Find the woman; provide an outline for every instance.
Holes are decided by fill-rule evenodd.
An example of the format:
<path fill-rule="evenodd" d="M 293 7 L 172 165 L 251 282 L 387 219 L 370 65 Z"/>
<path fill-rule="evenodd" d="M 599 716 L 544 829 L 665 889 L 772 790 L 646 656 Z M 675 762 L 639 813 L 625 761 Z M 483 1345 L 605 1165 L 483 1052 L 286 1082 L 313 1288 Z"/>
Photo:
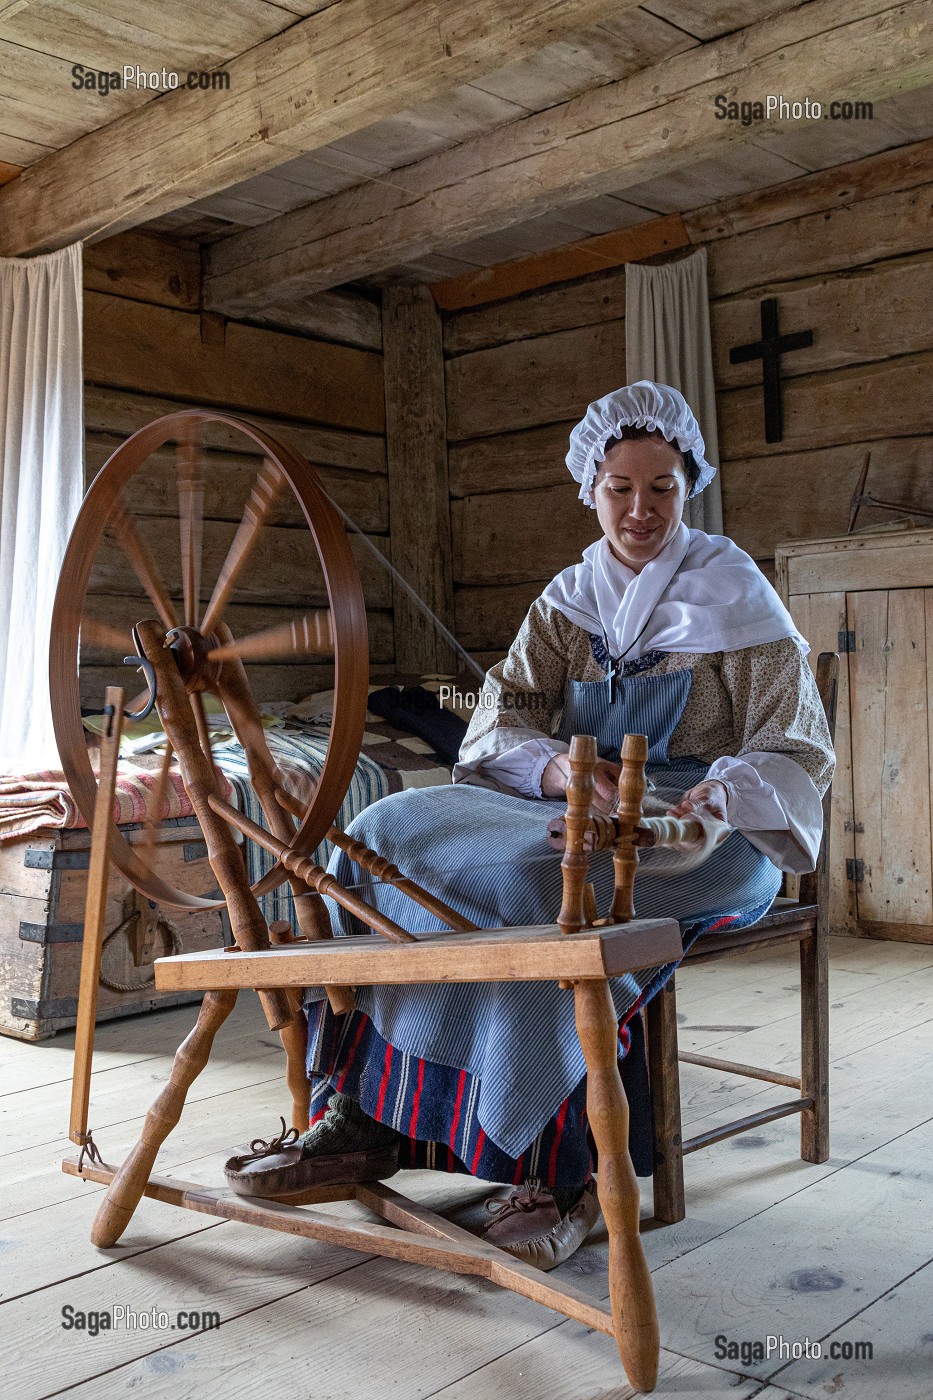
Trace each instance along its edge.
<path fill-rule="evenodd" d="M 635 880 L 635 908 L 641 917 L 678 917 L 687 943 L 711 927 L 752 924 L 769 908 L 785 872 L 813 870 L 821 833 L 821 800 L 835 766 L 827 726 L 805 655 L 808 649 L 776 594 L 750 558 L 730 540 L 689 529 L 681 522 L 685 501 L 701 492 L 714 476 L 695 417 L 680 394 L 668 386 L 640 380 L 593 403 L 571 435 L 567 464 L 604 533 L 577 564 L 559 574 L 533 604 L 506 659 L 492 668 L 463 744 L 452 786 L 391 795 L 363 812 L 349 831 L 484 928 L 553 921 L 560 903 L 560 864 L 543 843 L 547 820 L 564 807 L 570 736 L 594 733 L 598 743 L 596 805 L 608 812 L 617 796 L 618 753 L 626 731 L 649 736 L 648 778 L 666 810 L 725 819 L 733 829 L 702 865 L 684 872 L 670 851 L 642 851 Z M 309 1003 L 309 1072 L 316 1078 L 311 1129 L 294 1147 L 228 1163 L 228 1180 L 240 1191 L 267 1196 L 323 1180 L 351 1181 L 389 1175 L 400 1166 L 436 1166 L 511 1185 L 487 1203 L 493 1216 L 486 1238 L 545 1269 L 560 1263 L 583 1241 L 598 1214 L 585 1121 L 585 1066 L 574 1028 L 572 996 L 551 982 L 358 989 L 356 1012 L 336 1018 L 323 998 Z M 330 870 L 414 932 L 443 926 L 391 886 L 379 886 L 338 851 Z M 674 970 L 668 965 L 611 982 L 620 1025 L 620 1054 L 629 1044 L 626 1023 Z M 607 907 L 613 884 L 611 854 L 594 856 L 589 870 L 600 907 Z M 337 933 L 366 931 L 335 907 Z"/>

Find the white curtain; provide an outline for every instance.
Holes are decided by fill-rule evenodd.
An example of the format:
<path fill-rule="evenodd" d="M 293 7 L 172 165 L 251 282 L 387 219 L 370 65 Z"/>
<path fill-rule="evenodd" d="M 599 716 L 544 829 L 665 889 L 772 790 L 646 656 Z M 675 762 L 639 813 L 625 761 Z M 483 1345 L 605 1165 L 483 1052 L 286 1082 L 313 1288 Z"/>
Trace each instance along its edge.
<path fill-rule="evenodd" d="M 707 461 L 719 469 L 718 441 L 710 330 L 706 248 L 702 248 L 678 262 L 655 267 L 626 264 L 626 379 L 630 383 L 640 379 L 656 380 L 679 389 L 695 413 L 705 440 Z M 684 520 L 689 526 L 715 534 L 722 533 L 722 506 L 719 471 L 710 486 L 686 506 Z"/>
<path fill-rule="evenodd" d="M 30 259 L 0 259 L 0 773 L 25 773 L 60 767 L 51 721 L 48 674 L 49 628 L 54 595 L 68 537 L 83 495 L 82 252 L 78 243 L 59 252 Z"/>

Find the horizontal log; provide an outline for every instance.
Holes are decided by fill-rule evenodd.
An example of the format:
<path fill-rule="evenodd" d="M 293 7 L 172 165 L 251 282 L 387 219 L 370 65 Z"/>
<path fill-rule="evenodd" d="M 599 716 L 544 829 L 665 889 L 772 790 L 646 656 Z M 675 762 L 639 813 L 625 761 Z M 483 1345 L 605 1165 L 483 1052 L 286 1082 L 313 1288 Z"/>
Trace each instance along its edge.
<path fill-rule="evenodd" d="M 578 419 L 578 415 L 566 421 L 528 430 L 475 439 L 458 444 L 450 444 L 448 454 L 450 494 L 455 498 L 509 489 L 532 490 L 566 483 L 568 475 L 564 460 L 569 446 L 569 435 Z"/>
<path fill-rule="evenodd" d="M 508 648 L 504 647 L 500 647 L 481 651 L 476 651 L 472 652 L 473 658 L 484 671 L 487 671 L 504 659 L 507 652 Z"/>
<path fill-rule="evenodd" d="M 332 689 L 334 682 L 333 667 L 327 664 L 289 665 L 258 664 L 248 667 L 248 676 L 253 697 L 260 703 L 297 702 L 317 692 Z M 145 689 L 141 676 L 137 676 L 129 667 L 98 665 L 82 666 L 80 677 L 81 706 L 87 710 L 103 706 L 106 686 L 119 684 L 127 689 L 128 697 L 132 698 L 133 686 L 138 683 L 141 690 Z"/>
<path fill-rule="evenodd" d="M 582 417 L 589 402 L 625 383 L 625 323 L 615 322 L 585 327 L 463 355 L 447 362 L 448 437 L 454 441 Z"/>
<path fill-rule="evenodd" d="M 556 287 L 550 287 L 488 307 L 484 306 L 444 316 L 444 353 L 453 356 L 514 341 L 609 321 L 622 321 L 625 313 L 625 269 L 611 268 Z"/>
<path fill-rule="evenodd" d="M 241 414 L 236 407 L 229 412 L 244 417 L 305 457 L 314 464 L 370 473 L 387 473 L 384 436 L 312 425 L 293 420 L 266 416 L 253 412 Z M 124 437 L 151 423 L 155 418 L 180 411 L 191 406 L 188 402 L 147 393 L 124 390 L 86 382 L 84 396 L 85 428 Z M 212 423 L 202 427 L 200 439 L 206 448 L 261 456 L 261 449 L 237 430 L 222 423 Z"/>
<path fill-rule="evenodd" d="M 268 300 L 250 319 L 257 324 L 293 331 L 319 339 L 376 351 L 382 351 L 382 322 L 380 305 L 359 293 L 342 288 L 336 288 L 313 295 Z"/>
<path fill-rule="evenodd" d="M 543 286 L 564 282 L 610 265 L 620 266 L 688 246 L 690 241 L 679 214 L 671 214 L 571 243 L 563 247 L 521 258 L 510 259 L 495 266 L 432 283 L 431 291 L 439 307 L 446 311 L 508 299 Z"/>
<path fill-rule="evenodd" d="M 891 438 L 728 462 L 722 472 L 723 507 L 726 532 L 757 560 L 772 555 L 777 544 L 793 539 L 834 537 L 847 531 L 851 495 L 856 488 L 866 449 L 871 451 L 872 461 L 866 490 L 881 497 L 933 508 L 933 437 L 917 438 Z M 859 513 L 859 527 L 893 520 L 892 514 L 865 508 Z"/>
<path fill-rule="evenodd" d="M 929 309 L 933 304 L 933 255 L 927 253 L 903 260 L 887 262 L 825 278 L 762 288 L 779 297 L 781 333 L 812 327 L 814 345 L 782 355 L 782 374 L 794 376 L 933 349 L 933 325 Z M 761 383 L 761 360 L 730 365 L 730 347 L 760 339 L 760 300 L 758 290 L 752 298 L 740 297 L 711 304 L 711 328 L 715 382 L 719 389 Z M 801 258 L 807 257 L 807 244 L 800 243 Z M 933 245 L 933 231 L 927 236 Z"/>
<path fill-rule="evenodd" d="M 84 290 L 104 292 L 139 301 L 188 310 L 199 310 L 201 267 L 199 246 L 194 241 L 170 240 L 138 232 L 127 232 L 91 245 L 85 245 L 82 253 Z"/>
<path fill-rule="evenodd" d="M 260 604 L 277 604 L 313 607 L 326 606 L 326 593 L 310 530 L 280 526 L 262 528 L 250 565 L 239 575 L 233 601 Z M 144 593 L 119 546 L 105 539 L 98 553 L 91 576 L 92 592 L 139 597 Z M 138 517 L 135 522 L 142 537 L 155 558 L 171 594 L 180 592 L 179 544 L 177 532 L 166 532 L 164 519 L 156 517 Z M 206 520 L 203 533 L 202 602 L 206 603 L 237 528 L 235 523 Z M 368 608 L 391 607 L 391 578 L 358 537 L 351 534 L 350 541 L 360 575 Z M 388 543 L 387 537 L 376 537 L 372 542 L 386 555 Z"/>
<path fill-rule="evenodd" d="M 381 355 L 233 322 L 227 323 L 224 344 L 207 344 L 202 341 L 200 315 L 89 291 L 84 296 L 85 379 L 95 383 L 177 397 L 202 405 L 234 405 L 241 410 L 279 414 L 377 434 L 385 430 Z"/>
<path fill-rule="evenodd" d="M 723 391 L 716 397 L 721 461 L 782 454 L 847 443 L 869 446 L 874 439 L 887 437 L 893 424 L 906 437 L 929 433 L 929 387 L 933 364 L 932 352 L 784 380 L 784 438 L 780 443 L 765 443 L 761 386 Z"/>
<path fill-rule="evenodd" d="M 567 485 L 528 492 L 508 492 L 472 497 L 451 502 L 455 584 L 520 584 L 553 577 L 559 570 L 577 562 L 583 549 L 600 535 L 596 515 L 577 500 L 577 485 L 568 479 Z"/>
<path fill-rule="evenodd" d="M 488 650 L 511 645 L 531 604 L 540 594 L 549 579 L 543 579 L 512 585 L 481 587 L 466 586 L 457 589 L 455 593 L 456 634 L 462 645 L 469 649 Z"/>
<path fill-rule="evenodd" d="M 684 222 L 693 242 L 700 243 L 727 238 L 759 228 L 783 223 L 810 214 L 850 205 L 879 196 L 933 182 L 933 142 L 931 138 L 804 175 L 761 190 L 717 201 L 684 215 Z"/>
<path fill-rule="evenodd" d="M 115 630 L 122 637 L 120 656 L 134 653 L 131 635 L 131 628 L 154 612 L 147 601 L 137 597 L 88 594 L 84 611 L 86 616 Z M 238 639 L 281 623 L 295 621 L 303 615 L 304 609 L 300 607 L 233 603 L 226 609 L 223 618 Z M 394 657 L 394 631 L 391 611 L 371 609 L 367 613 L 370 660 L 375 663 L 390 663 Z M 82 645 L 81 660 L 91 666 L 113 661 L 118 649 L 105 647 L 95 640 Z M 271 660 L 268 664 L 287 665 L 309 665 L 313 659 L 297 655 L 285 655 Z M 315 657 L 314 664 L 321 664 Z"/>
<path fill-rule="evenodd" d="M 710 296 L 715 298 L 753 287 L 772 287 L 789 280 L 835 272 L 933 248 L 933 183 L 918 188 L 865 200 L 854 199 L 851 205 L 827 213 L 822 212 L 710 244 L 708 268 Z"/>
<path fill-rule="evenodd" d="M 203 455 L 204 517 L 216 520 L 239 520 L 261 466 L 262 457 L 231 452 L 211 451 Z M 389 529 L 388 484 L 384 477 L 331 468 L 318 468 L 324 490 L 367 532 L 386 535 Z M 138 472 L 124 492 L 124 498 L 132 512 L 142 515 L 176 518 L 178 513 L 178 468 L 173 447 L 166 447 L 148 458 L 144 471 Z M 85 436 L 85 470 L 88 483 L 120 443 L 112 437 L 92 432 Z M 270 518 L 271 525 L 304 525 L 304 516 L 297 498 L 286 489 L 280 496 Z"/>

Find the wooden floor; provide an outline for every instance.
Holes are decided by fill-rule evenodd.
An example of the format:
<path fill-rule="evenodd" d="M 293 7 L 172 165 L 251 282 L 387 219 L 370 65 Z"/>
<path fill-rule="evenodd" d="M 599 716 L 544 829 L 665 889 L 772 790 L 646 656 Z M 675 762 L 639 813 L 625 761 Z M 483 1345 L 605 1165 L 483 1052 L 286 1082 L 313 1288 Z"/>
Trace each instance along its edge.
<path fill-rule="evenodd" d="M 102 1189 L 63 1175 L 72 1040 L 62 1036 L 38 1046 L 0 1040 L 0 1353 L 4 1391 L 20 1400 L 64 1394 L 96 1400 L 125 1395 L 230 1400 L 285 1396 L 318 1400 L 590 1400 L 629 1397 L 612 1341 L 487 1284 L 436 1273 L 143 1202 L 119 1248 L 105 1254 L 92 1248 L 87 1235 Z M 652 1228 L 650 1183 L 643 1183 L 645 1240 L 657 1290 L 663 1346 L 658 1394 L 692 1397 L 922 1400 L 933 1388 L 933 948 L 836 938 L 832 947 L 832 1157 L 822 1167 L 800 1163 L 795 1120 L 783 1120 L 695 1155 L 687 1160 L 687 1220 L 676 1226 Z M 160 1171 L 215 1182 L 229 1147 L 274 1128 L 284 1104 L 281 1049 L 263 1024 L 255 997 L 244 994 L 159 1161 Z M 795 955 L 769 953 L 690 969 L 679 978 L 682 1046 L 741 1061 L 793 1066 L 797 1016 Z M 172 1053 L 195 1013 L 183 1008 L 100 1027 L 89 1121 L 108 1160 L 118 1160 L 136 1138 L 146 1108 L 166 1078 Z M 787 1095 L 785 1090 L 683 1067 L 684 1114 L 687 1134 L 707 1128 L 740 1104 L 747 1113 Z M 138 1313 L 217 1312 L 217 1330 L 65 1330 L 63 1308 L 88 1314 L 123 1307 Z M 408 1172 L 393 1180 L 399 1189 L 468 1218 L 484 1188 L 471 1180 Z M 822 1359 L 746 1361 L 716 1356 L 718 1335 L 737 1343 L 821 1341 Z M 587 1245 L 562 1268 L 580 1286 L 605 1296 L 605 1238 L 598 1226 Z M 830 1343 L 873 1343 L 874 1359 L 829 1359 Z"/>

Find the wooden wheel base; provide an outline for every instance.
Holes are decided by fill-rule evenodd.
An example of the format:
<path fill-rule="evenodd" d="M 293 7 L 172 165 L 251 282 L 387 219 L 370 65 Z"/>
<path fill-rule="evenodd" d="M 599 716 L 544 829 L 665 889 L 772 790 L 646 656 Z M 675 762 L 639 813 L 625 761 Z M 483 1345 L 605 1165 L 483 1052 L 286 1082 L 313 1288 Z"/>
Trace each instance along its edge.
<path fill-rule="evenodd" d="M 612 1337 L 617 1334 L 612 1312 L 569 1283 L 558 1281 L 379 1182 L 326 1186 L 307 1191 L 309 1205 L 356 1199 L 390 1224 L 386 1225 L 346 1220 L 300 1206 L 244 1197 L 226 1189 L 215 1189 L 166 1176 L 152 1175 L 144 1188 L 144 1196 L 181 1208 L 381 1256 L 486 1279 Z M 64 1173 L 109 1186 L 119 1169 L 104 1163 L 78 1165 L 78 1159 L 70 1156 L 61 1163 Z M 652 1375 L 630 1377 L 638 1389 L 650 1390 L 655 1383 Z"/>

